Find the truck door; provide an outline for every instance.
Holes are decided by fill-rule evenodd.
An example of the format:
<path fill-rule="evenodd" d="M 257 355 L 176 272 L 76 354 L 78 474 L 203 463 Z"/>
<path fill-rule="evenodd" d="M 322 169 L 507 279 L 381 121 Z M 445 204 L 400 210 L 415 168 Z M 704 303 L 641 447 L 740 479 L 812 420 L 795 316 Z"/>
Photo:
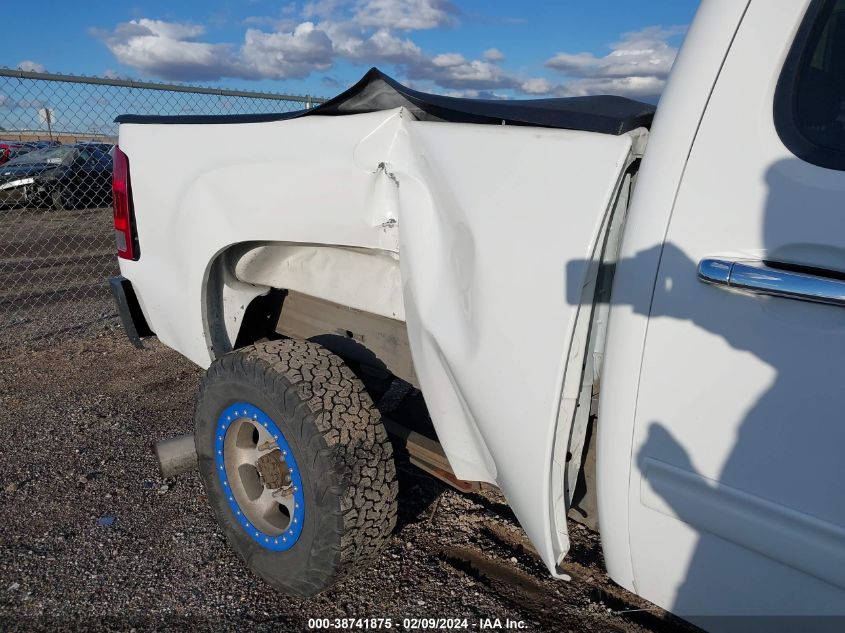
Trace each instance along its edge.
<path fill-rule="evenodd" d="M 634 584 L 639 594 L 712 630 L 738 623 L 718 616 L 746 614 L 793 615 L 845 614 L 845 356 L 845 31 L 845 0 L 753 0 L 742 22 L 705 111 L 677 195 L 662 254 L 650 312 L 636 412 L 629 496 L 630 542 Z"/>

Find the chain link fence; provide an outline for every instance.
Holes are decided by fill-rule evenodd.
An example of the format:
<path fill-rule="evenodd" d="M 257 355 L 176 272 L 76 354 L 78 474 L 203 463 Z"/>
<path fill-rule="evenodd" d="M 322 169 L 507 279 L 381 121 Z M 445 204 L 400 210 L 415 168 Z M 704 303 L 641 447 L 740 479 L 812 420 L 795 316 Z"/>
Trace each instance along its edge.
<path fill-rule="evenodd" d="M 106 280 L 117 272 L 111 205 L 111 151 L 117 139 L 117 125 L 112 121 L 118 114 L 203 115 L 289 112 L 323 102 L 310 97 L 239 91 L 0 69 L 0 355 L 16 347 L 78 335 L 118 323 Z"/>

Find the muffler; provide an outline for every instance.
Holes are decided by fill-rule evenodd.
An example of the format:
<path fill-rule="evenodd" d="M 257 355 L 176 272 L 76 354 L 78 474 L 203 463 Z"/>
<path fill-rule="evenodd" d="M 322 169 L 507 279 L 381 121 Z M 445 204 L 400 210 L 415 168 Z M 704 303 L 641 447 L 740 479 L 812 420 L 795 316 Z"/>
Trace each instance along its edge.
<path fill-rule="evenodd" d="M 193 434 L 184 435 L 160 441 L 153 445 L 153 449 L 158 461 L 161 474 L 163 478 L 171 478 L 197 469 L 198 463 Z"/>

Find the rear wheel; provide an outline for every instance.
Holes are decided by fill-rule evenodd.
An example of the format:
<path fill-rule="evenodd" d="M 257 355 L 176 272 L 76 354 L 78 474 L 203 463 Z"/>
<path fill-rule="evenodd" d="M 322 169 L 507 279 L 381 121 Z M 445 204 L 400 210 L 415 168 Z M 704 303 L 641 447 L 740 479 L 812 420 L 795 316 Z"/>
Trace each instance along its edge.
<path fill-rule="evenodd" d="M 258 575 L 276 588 L 293 595 L 314 595 L 379 554 L 396 522 L 397 482 L 391 446 L 379 414 L 363 385 L 340 358 L 319 345 L 305 341 L 283 340 L 263 343 L 226 355 L 211 365 L 202 384 L 195 417 L 196 431 L 195 439 L 201 473 L 212 509 L 233 548 Z"/>

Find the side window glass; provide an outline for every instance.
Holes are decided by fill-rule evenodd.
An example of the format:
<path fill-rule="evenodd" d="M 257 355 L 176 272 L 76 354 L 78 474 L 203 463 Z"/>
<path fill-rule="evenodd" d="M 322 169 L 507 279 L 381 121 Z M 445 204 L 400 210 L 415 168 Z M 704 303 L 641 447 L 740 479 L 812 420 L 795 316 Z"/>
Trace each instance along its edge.
<path fill-rule="evenodd" d="M 776 127 L 783 142 L 796 156 L 808 162 L 832 169 L 845 170 L 845 0 L 813 0 L 790 51 L 778 84 L 774 110 Z"/>

